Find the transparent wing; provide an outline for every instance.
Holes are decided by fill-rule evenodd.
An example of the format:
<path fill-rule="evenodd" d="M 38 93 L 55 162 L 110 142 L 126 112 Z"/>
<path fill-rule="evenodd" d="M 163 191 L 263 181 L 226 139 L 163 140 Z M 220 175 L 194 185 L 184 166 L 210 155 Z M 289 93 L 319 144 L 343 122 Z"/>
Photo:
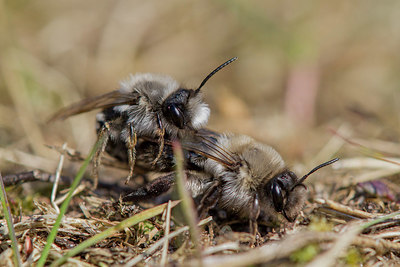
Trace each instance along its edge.
<path fill-rule="evenodd" d="M 183 149 L 189 151 L 193 152 L 205 157 L 216 161 L 230 168 L 236 168 L 239 162 L 236 156 L 218 142 L 218 138 L 222 134 L 206 129 L 200 129 L 192 134 L 188 135 L 178 141 L 182 142 L 181 143 Z M 168 139 L 166 143 L 170 145 L 173 144 Z"/>
<path fill-rule="evenodd" d="M 220 134 L 208 130 L 204 131 L 200 131 L 195 134 L 197 140 L 192 140 L 188 141 L 184 139 L 182 141 L 182 147 L 187 150 L 192 151 L 199 154 L 216 161 L 230 168 L 236 168 L 238 163 L 238 159 L 234 154 L 230 152 L 228 148 L 225 147 L 218 142 L 218 137 Z"/>
<path fill-rule="evenodd" d="M 56 120 L 62 120 L 67 118 L 71 116 L 86 112 L 96 109 L 102 109 L 109 108 L 115 106 L 128 104 L 133 105 L 138 103 L 139 95 L 135 92 L 123 92 L 116 90 L 96 97 L 88 98 L 73 104 L 62 109 L 53 115 L 47 122 L 52 122 Z"/>

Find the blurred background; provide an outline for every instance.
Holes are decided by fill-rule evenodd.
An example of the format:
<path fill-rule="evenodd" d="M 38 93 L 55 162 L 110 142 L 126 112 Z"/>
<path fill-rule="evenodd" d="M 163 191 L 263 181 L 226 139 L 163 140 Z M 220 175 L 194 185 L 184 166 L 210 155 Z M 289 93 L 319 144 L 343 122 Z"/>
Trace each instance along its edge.
<path fill-rule="evenodd" d="M 0 1 L 0 166 L 3 172 L 16 168 L 30 169 L 42 167 L 44 159 L 57 160 L 58 154 L 44 145 L 62 145 L 65 141 L 70 146 L 86 154 L 95 141 L 95 111 L 48 125 L 45 121 L 60 108 L 86 97 L 99 95 L 118 88 L 119 81 L 136 72 L 152 72 L 168 74 L 187 87 L 195 88 L 210 71 L 231 57 L 238 56 L 239 60 L 222 70 L 209 81 L 203 91 L 212 111 L 209 127 L 216 130 L 246 134 L 275 147 L 291 165 L 324 161 L 335 155 L 358 154 L 351 146 L 338 137 L 336 133 L 371 147 L 386 148 L 399 152 L 400 108 L 400 2 L 395 0 L 382 2 L 370 1 L 241 1 L 237 0 L 197 1 L 166 0 L 162 1 L 48 1 L 16 1 Z M 42 161 L 36 164 L 33 157 L 24 158 L 24 153 L 35 155 Z"/>

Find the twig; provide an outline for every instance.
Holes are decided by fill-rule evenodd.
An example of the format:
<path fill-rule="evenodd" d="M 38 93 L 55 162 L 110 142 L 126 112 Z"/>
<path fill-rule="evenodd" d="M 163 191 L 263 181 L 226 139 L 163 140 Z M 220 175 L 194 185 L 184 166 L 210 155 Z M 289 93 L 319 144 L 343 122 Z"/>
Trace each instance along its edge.
<path fill-rule="evenodd" d="M 13 174 L 4 175 L 3 179 L 5 186 L 13 186 L 21 183 L 39 181 L 41 182 L 54 183 L 55 179 L 55 175 L 50 173 L 45 172 L 38 170 L 34 170 L 32 171 L 24 172 Z M 99 181 L 99 187 L 104 188 L 117 193 L 130 191 L 131 189 L 130 187 L 122 186 L 116 183 L 111 183 L 103 181 Z M 68 176 L 61 176 L 59 183 L 63 185 L 71 185 L 72 181 L 73 181 L 72 177 Z M 91 179 L 83 178 L 86 181 L 91 181 Z M 56 203 L 59 204 L 57 201 L 56 199 Z"/>
<path fill-rule="evenodd" d="M 72 197 L 78 194 L 86 189 L 86 186 L 83 184 L 80 185 L 76 188 L 75 189 L 72 193 Z M 69 191 L 68 193 L 60 197 L 54 201 L 56 205 L 58 205 L 62 203 L 67 198 L 70 193 Z M 69 190 L 71 190 L 70 188 Z"/>
<path fill-rule="evenodd" d="M 209 247 L 202 252 L 204 253 L 202 253 L 204 256 L 216 253 L 223 251 L 227 251 L 228 250 L 232 251 L 232 250 L 236 251 L 240 250 L 239 242 L 228 242 L 215 246 Z"/>
<path fill-rule="evenodd" d="M 65 151 L 61 153 L 58 166 L 57 167 L 55 178 L 55 182 L 54 180 L 52 191 L 50 200 L 52 205 L 57 212 L 58 214 L 60 211 L 58 206 L 55 202 L 55 199 L 57 191 L 60 178 L 63 165 L 64 161 L 64 156 L 67 143 L 64 143 L 62 147 L 62 149 Z"/>
<path fill-rule="evenodd" d="M 18 174 L 13 174 L 5 175 L 3 178 L 4 183 L 6 187 L 9 186 L 16 185 L 20 183 L 35 181 L 49 182 L 53 182 L 55 178 L 53 174 L 43 172 L 39 170 L 33 170 L 33 171 L 17 173 Z M 69 179 L 68 178 L 68 177 L 61 176 L 61 181 Z"/>
<path fill-rule="evenodd" d="M 374 218 L 380 214 L 370 214 L 370 213 L 359 210 L 353 209 L 351 207 L 335 202 L 331 200 L 321 199 L 315 199 L 315 202 L 321 205 L 325 208 L 328 208 L 345 214 L 348 215 L 363 219 L 367 219 Z"/>

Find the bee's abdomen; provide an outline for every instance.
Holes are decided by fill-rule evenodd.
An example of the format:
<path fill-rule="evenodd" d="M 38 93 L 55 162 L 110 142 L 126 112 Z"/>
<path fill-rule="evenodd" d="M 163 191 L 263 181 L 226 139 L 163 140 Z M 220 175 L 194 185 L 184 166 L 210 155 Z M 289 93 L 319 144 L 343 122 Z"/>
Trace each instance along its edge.
<path fill-rule="evenodd" d="M 104 126 L 106 122 L 110 122 L 118 120 L 119 118 L 123 118 L 125 117 L 124 114 L 122 114 L 114 110 L 113 106 L 112 108 L 105 109 L 100 112 L 96 114 L 96 130 L 98 134 L 100 130 Z"/>

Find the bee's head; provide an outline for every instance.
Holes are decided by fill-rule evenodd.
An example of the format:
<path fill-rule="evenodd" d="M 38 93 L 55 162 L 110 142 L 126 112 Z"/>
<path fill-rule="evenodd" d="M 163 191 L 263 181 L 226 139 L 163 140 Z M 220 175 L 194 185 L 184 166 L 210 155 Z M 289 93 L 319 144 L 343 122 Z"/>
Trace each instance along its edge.
<path fill-rule="evenodd" d="M 180 129 L 184 129 L 186 127 L 193 129 L 199 129 L 205 126 L 208 121 L 210 110 L 207 105 L 203 100 L 201 94 L 194 90 L 188 89 L 178 89 L 166 98 L 162 105 L 162 110 L 165 117 L 168 121 Z"/>
<path fill-rule="evenodd" d="M 288 171 L 284 171 L 274 177 L 268 185 L 266 190 L 269 191 L 272 199 L 273 206 L 276 212 L 282 213 L 283 216 L 290 222 L 294 221 L 300 211 L 303 207 L 306 199 L 306 186 L 302 183 L 297 183 L 298 179 L 295 173 Z"/>
<path fill-rule="evenodd" d="M 317 170 L 323 167 L 331 164 L 337 161 L 338 157 L 334 159 L 319 165 L 310 171 L 310 172 L 299 179 L 296 174 L 292 172 L 287 170 L 275 176 L 267 186 L 266 190 L 270 193 L 275 211 L 281 213 L 289 221 L 294 221 L 300 211 L 303 207 L 306 199 L 306 187 L 303 183 L 308 176 Z"/>
<path fill-rule="evenodd" d="M 203 100 L 200 90 L 211 77 L 220 70 L 238 58 L 234 57 L 221 65 L 214 70 L 203 80 L 198 88 L 194 90 L 181 88 L 174 92 L 166 98 L 162 105 L 163 114 L 170 123 L 181 129 L 187 128 L 197 130 L 203 127 L 207 124 L 210 112 L 208 105 Z"/>

